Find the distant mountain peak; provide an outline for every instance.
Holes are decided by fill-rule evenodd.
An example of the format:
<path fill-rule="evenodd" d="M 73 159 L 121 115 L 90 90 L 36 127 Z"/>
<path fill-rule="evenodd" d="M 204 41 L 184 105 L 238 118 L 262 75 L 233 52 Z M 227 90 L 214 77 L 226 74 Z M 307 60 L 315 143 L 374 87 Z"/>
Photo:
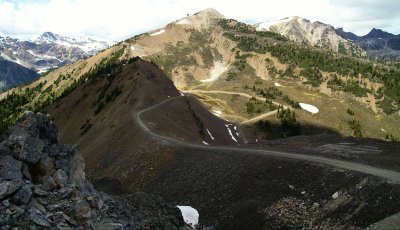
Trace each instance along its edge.
<path fill-rule="evenodd" d="M 74 47 L 79 48 L 89 55 L 93 54 L 102 49 L 106 48 L 111 45 L 111 43 L 104 41 L 100 41 L 87 37 L 82 36 L 78 38 L 73 38 L 67 37 L 51 32 L 45 32 L 32 42 L 40 44 L 47 43 L 53 44 L 52 43 L 67 47 Z"/>
<path fill-rule="evenodd" d="M 38 36 L 34 42 L 41 43 L 51 43 L 59 41 L 69 39 L 58 34 L 56 34 L 52 32 L 44 32 L 39 37 Z"/>
<path fill-rule="evenodd" d="M 182 25 L 184 25 L 197 28 L 203 28 L 208 26 L 212 24 L 213 21 L 221 19 L 225 19 L 226 17 L 213 8 L 209 8 L 204 10 L 203 10 L 193 14 L 187 14 L 187 16 L 175 21 L 174 22 L 174 23 Z"/>
<path fill-rule="evenodd" d="M 57 35 L 51 32 L 45 32 L 40 36 L 42 36 L 46 38 L 53 39 L 51 40 L 56 40 L 59 35 Z"/>
<path fill-rule="evenodd" d="M 215 18 L 225 18 L 225 16 L 220 13 L 220 12 L 213 8 L 207 8 L 207 9 L 200 11 L 199 12 L 194 14 L 194 15 L 210 17 Z"/>
<path fill-rule="evenodd" d="M 253 26 L 259 31 L 270 31 L 278 33 L 285 36 L 294 41 L 302 43 L 306 43 L 311 45 L 316 46 L 335 51 L 335 52 L 339 52 L 357 55 L 366 55 L 360 48 L 356 49 L 353 48 L 353 44 L 343 38 L 343 36 L 338 34 L 332 26 L 318 21 L 312 22 L 310 20 L 302 18 L 298 16 L 291 16 L 276 21 L 272 21 L 259 23 Z M 344 47 L 344 49 L 339 49 L 339 47 Z"/>
<path fill-rule="evenodd" d="M 388 32 L 384 31 L 380 29 L 373 28 L 367 35 L 363 36 L 365 38 L 387 38 L 394 37 L 395 35 Z"/>

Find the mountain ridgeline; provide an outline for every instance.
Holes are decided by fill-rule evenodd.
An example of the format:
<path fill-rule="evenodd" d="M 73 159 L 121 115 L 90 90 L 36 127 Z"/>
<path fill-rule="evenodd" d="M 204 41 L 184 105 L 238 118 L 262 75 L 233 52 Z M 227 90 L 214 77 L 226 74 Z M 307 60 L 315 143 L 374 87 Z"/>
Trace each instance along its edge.
<path fill-rule="evenodd" d="M 364 57 L 361 49 L 336 34 L 331 26 L 320 23 L 314 23 L 298 18 L 290 18 L 268 26 L 262 25 L 252 26 L 231 19 L 227 19 L 214 10 L 209 9 L 175 21 L 162 28 L 139 35 L 115 45 L 91 57 L 53 71 L 29 85 L 11 90 L 1 95 L 2 100 L 1 105 L 4 128 L 13 123 L 24 109 L 38 110 L 71 91 L 71 87 L 75 86 L 106 63 L 126 60 L 138 56 L 154 63 L 166 73 L 180 91 L 201 90 L 217 90 L 229 92 L 235 91 L 249 95 L 261 93 L 269 101 L 289 106 L 296 110 L 297 117 L 300 122 L 327 126 L 345 135 L 352 135 L 352 128 L 347 124 L 350 119 L 345 111 L 349 109 L 356 110 L 356 120 L 366 119 L 371 125 L 365 128 L 363 136 L 383 139 L 388 135 L 400 136 L 400 132 L 391 125 L 397 119 L 400 103 L 400 65 L 395 62 L 376 62 Z M 194 94 L 212 110 L 221 111 L 222 116 L 241 123 L 262 112 L 277 111 L 273 106 L 258 105 L 257 113 L 245 113 L 246 101 L 240 97 L 229 98 L 215 93 L 206 95 Z M 328 113 L 337 115 L 333 120 L 323 115 L 329 108 L 321 108 L 317 119 L 310 119 L 307 113 L 298 109 L 298 102 L 315 102 L 322 107 L 331 103 L 336 110 Z M 304 34 L 301 28 L 305 28 L 308 34 L 315 34 L 311 38 L 307 36 L 296 38 L 289 36 L 290 31 L 298 31 L 293 35 Z M 367 114 L 368 118 L 357 117 L 357 114 Z M 270 96 L 272 91 L 277 92 L 279 96 Z M 216 100 L 222 100 L 225 104 L 218 104 Z M 335 98 L 345 101 L 338 104 Z M 284 29 L 287 25 L 294 29 Z M 379 114 L 379 120 L 374 119 Z M 235 105 L 232 100 L 238 101 Z M 272 123 L 277 121 L 271 118 Z M 388 131 L 382 133 L 381 129 Z"/>
<path fill-rule="evenodd" d="M 2 68 L 0 68 L 0 89 L 7 89 L 16 86 L 32 82 L 40 75 L 57 68 L 74 62 L 92 55 L 105 48 L 109 47 L 109 43 L 102 41 L 98 41 L 90 38 L 82 37 L 78 39 L 63 36 L 49 32 L 46 32 L 34 40 L 25 41 L 8 37 L 0 37 L 0 57 Z"/>
<path fill-rule="evenodd" d="M 340 36 L 353 42 L 359 46 L 369 54 L 370 56 L 381 59 L 394 60 L 400 60 L 400 35 L 396 35 L 380 30 L 382 29 L 377 29 L 373 28 L 369 33 L 363 36 L 358 36 L 354 34 L 349 32 L 345 32 L 341 27 L 335 30 Z"/>
<path fill-rule="evenodd" d="M 57 212 L 65 226 L 99 228 L 109 226 L 138 229 L 187 229 L 177 209 L 150 195 L 120 196 L 103 195 L 100 191 L 119 193 L 145 192 L 161 197 L 170 204 L 190 205 L 200 212 L 199 230 L 213 226 L 217 229 L 277 229 L 286 228 L 357 229 L 366 228 L 400 211 L 399 158 L 398 152 L 400 132 L 398 128 L 400 101 L 400 64 L 394 61 L 378 61 L 368 58 L 360 47 L 336 34 L 331 26 L 298 18 L 289 18 L 273 25 L 266 23 L 254 26 L 226 18 L 214 9 L 208 9 L 177 20 L 157 29 L 130 38 L 91 56 L 53 70 L 29 84 L 13 88 L 0 94 L 1 140 L 0 156 L 15 163 L 17 169 L 19 191 L 12 190 L 13 178 L 1 179 L 5 196 L 0 207 L 9 218 L 3 223 L 18 226 L 12 210 L 16 210 L 23 224 L 54 226 L 58 221 L 47 213 Z M 69 181 L 75 173 L 66 167 L 70 156 L 80 157 L 78 174 L 92 194 L 82 191 L 77 194 L 58 189 L 60 176 Z M 56 178 L 55 187 L 43 192 L 44 179 Z M 37 159 L 30 163 L 23 159 L 29 149 Z M 29 179 L 27 175 L 38 173 L 42 168 L 46 169 L 42 177 Z M 50 210 L 56 197 L 59 207 Z M 42 204 L 48 197 L 55 197 L 50 203 Z M 50 141 L 42 140 L 50 132 Z M 74 147 L 70 143 L 79 144 L 79 151 Z M 0 174 L 8 175 L 0 166 Z M 74 221 L 68 221 L 68 216 L 74 216 Z M 26 198 L 27 206 L 19 201 Z M 56 168 L 42 167 L 42 163 Z M 75 187 L 67 183 L 66 188 Z"/>

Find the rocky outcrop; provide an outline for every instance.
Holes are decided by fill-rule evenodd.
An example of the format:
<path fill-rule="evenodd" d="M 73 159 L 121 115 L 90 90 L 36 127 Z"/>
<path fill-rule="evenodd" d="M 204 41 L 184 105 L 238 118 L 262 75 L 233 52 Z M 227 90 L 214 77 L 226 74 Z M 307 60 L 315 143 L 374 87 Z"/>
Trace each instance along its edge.
<path fill-rule="evenodd" d="M 294 16 L 275 21 L 259 23 L 253 26 L 259 31 L 270 31 L 278 33 L 287 37 L 292 40 L 296 42 L 307 44 L 314 46 L 319 47 L 325 50 L 332 51 L 339 53 L 357 56 L 365 56 L 365 52 L 361 48 L 349 41 L 345 39 L 338 35 L 333 27 L 327 24 L 322 23 L 317 21 L 316 22 L 312 22 L 306 19 L 300 17 Z"/>
<path fill-rule="evenodd" d="M 0 223 L 1 229 L 10 229 L 15 227 L 26 228 L 30 226 L 39 229 L 180 229 L 185 228 L 181 212 L 176 207 L 163 203 L 160 198 L 143 193 L 118 196 L 113 196 L 95 191 L 85 176 L 85 167 L 84 160 L 77 146 L 59 144 L 57 138 L 58 130 L 49 117 L 40 113 L 25 112 L 19 123 L 7 130 L 1 138 L 0 149 Z"/>

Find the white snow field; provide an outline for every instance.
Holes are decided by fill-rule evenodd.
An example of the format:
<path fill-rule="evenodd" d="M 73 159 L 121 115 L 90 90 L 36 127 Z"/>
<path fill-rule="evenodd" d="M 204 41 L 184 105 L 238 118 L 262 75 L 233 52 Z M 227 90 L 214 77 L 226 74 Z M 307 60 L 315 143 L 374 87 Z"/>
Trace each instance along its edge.
<path fill-rule="evenodd" d="M 319 109 L 316 107 L 310 104 L 303 103 L 299 103 L 299 104 L 302 109 L 314 114 L 319 112 Z"/>
<path fill-rule="evenodd" d="M 181 210 L 183 218 L 185 222 L 193 227 L 195 227 L 198 223 L 199 218 L 199 214 L 197 210 L 190 206 L 178 206 L 180 205 L 176 206 Z"/>

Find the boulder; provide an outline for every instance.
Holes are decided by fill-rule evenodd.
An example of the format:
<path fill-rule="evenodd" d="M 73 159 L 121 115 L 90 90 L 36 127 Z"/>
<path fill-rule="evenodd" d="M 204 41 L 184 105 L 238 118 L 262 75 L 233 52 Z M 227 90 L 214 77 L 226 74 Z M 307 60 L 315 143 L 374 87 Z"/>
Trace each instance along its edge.
<path fill-rule="evenodd" d="M 71 185 L 66 185 L 68 186 L 59 189 L 58 191 L 61 195 L 63 199 L 69 198 L 70 197 L 73 190 L 70 186 Z"/>
<path fill-rule="evenodd" d="M 29 166 L 27 164 L 23 164 L 22 167 L 22 171 L 23 177 L 30 181 L 32 181 L 32 178 L 29 170 Z"/>
<path fill-rule="evenodd" d="M 0 199 L 4 199 L 3 198 L 7 193 L 8 187 L 8 183 L 10 182 L 6 181 L 3 181 L 5 182 L 1 182 L 0 185 Z"/>
<path fill-rule="evenodd" d="M 64 188 L 68 181 L 68 176 L 66 172 L 61 169 L 59 169 L 54 173 L 53 178 L 56 183 L 60 188 Z"/>
<path fill-rule="evenodd" d="M 50 191 L 54 190 L 57 186 L 56 182 L 54 180 L 51 176 L 47 175 L 42 178 L 42 188 L 46 191 Z"/>
<path fill-rule="evenodd" d="M 11 181 L 0 181 L 0 200 L 12 194 L 16 191 L 21 188 L 22 184 L 23 183 Z"/>
<path fill-rule="evenodd" d="M 42 185 L 37 185 L 39 186 L 34 186 L 33 193 L 39 196 L 45 196 L 49 193 L 47 192 L 46 191 L 42 189 Z"/>
<path fill-rule="evenodd" d="M 80 200 L 75 206 L 74 210 L 75 212 L 75 217 L 77 220 L 82 222 L 83 221 L 89 220 L 91 216 L 91 209 L 87 202 L 83 200 Z"/>
<path fill-rule="evenodd" d="M 336 191 L 334 194 L 333 193 L 331 197 L 334 199 L 337 199 L 338 198 L 340 193 L 338 192 L 340 191 Z"/>
<path fill-rule="evenodd" d="M 23 148 L 18 152 L 14 153 L 16 154 L 16 158 L 31 165 L 33 165 L 37 163 L 40 159 L 44 144 L 42 140 L 32 137 L 26 137 L 23 144 Z"/>
<path fill-rule="evenodd" d="M 39 138 L 44 140 L 46 143 L 50 144 L 57 143 L 58 141 L 58 129 L 50 118 L 50 116 L 41 113 L 37 113 L 35 116 L 36 120 L 36 127 L 34 128 L 37 128 L 39 134 Z"/>
<path fill-rule="evenodd" d="M 43 156 L 40 160 L 36 167 L 40 174 L 41 175 L 51 175 L 56 171 L 55 168 L 54 159 L 50 157 L 46 156 Z"/>
<path fill-rule="evenodd" d="M 24 184 L 13 197 L 12 200 L 14 203 L 22 205 L 22 204 L 24 205 L 28 204 L 32 197 L 32 187 L 34 187 L 30 184 Z"/>
<path fill-rule="evenodd" d="M 11 156 L 8 155 L 4 156 L 0 156 L 0 178 L 7 180 L 16 181 L 22 181 L 22 175 L 21 170 L 22 166 L 22 162 L 15 159 Z"/>
<path fill-rule="evenodd" d="M 43 218 L 38 215 L 34 213 L 31 213 L 29 216 L 30 220 L 35 224 L 42 227 L 47 227 L 47 228 L 51 226 L 49 222 Z"/>
<path fill-rule="evenodd" d="M 4 143 L 7 148 L 9 148 L 13 155 L 15 157 L 21 153 L 26 137 L 26 133 L 23 130 L 19 129 L 20 130 L 15 130 L 7 139 Z"/>
<path fill-rule="evenodd" d="M 21 118 L 22 121 L 28 118 L 29 117 L 34 116 L 34 112 L 32 111 L 28 111 L 28 110 L 24 112 Z"/>
<path fill-rule="evenodd" d="M 70 162 L 69 179 L 68 183 L 72 185 L 73 187 L 77 187 L 81 188 L 86 189 L 86 181 L 84 169 L 85 169 L 85 165 L 83 157 L 81 154 L 75 154 L 72 158 Z"/>
<path fill-rule="evenodd" d="M 4 198 L 7 194 L 7 193 L 9 186 L 9 182 L 7 181 L 3 181 L 5 182 L 0 182 L 0 200 Z"/>

